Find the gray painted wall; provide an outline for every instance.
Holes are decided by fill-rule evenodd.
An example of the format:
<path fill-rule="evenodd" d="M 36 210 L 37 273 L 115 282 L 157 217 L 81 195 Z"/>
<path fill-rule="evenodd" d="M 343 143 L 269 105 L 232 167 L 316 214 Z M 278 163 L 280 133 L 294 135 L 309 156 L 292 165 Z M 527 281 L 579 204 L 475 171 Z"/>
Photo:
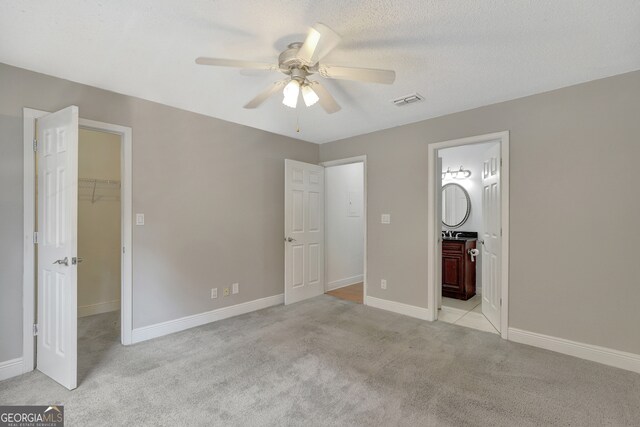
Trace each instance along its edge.
<path fill-rule="evenodd" d="M 146 225 L 133 230 L 133 319 L 135 328 L 282 293 L 284 280 L 283 214 L 284 198 L 284 158 L 314 163 L 318 162 L 318 146 L 258 130 L 127 96 L 0 64 L 0 257 L 3 261 L 0 270 L 0 361 L 20 357 L 22 352 L 22 163 L 22 107 L 53 111 L 73 104 L 79 106 L 82 118 L 133 127 L 133 212 L 144 212 Z M 220 288 L 218 300 L 210 300 L 210 288 L 229 286 L 234 282 L 240 282 L 240 294 L 223 298 Z"/>
<path fill-rule="evenodd" d="M 511 130 L 511 232 L 510 321 L 512 327 L 640 354 L 638 281 L 634 249 L 640 232 L 632 227 L 640 213 L 637 183 L 637 160 L 640 156 L 640 71 L 318 146 L 153 103 L 0 64 L 0 255 L 4 261 L 0 271 L 0 361 L 21 356 L 22 106 L 54 111 L 74 103 L 80 107 L 81 117 L 133 127 L 134 212 L 145 212 L 146 226 L 134 228 L 134 327 L 139 327 L 283 292 L 283 158 L 290 158 L 313 163 L 364 154 L 368 155 L 368 275 L 370 296 L 427 307 L 426 233 L 427 143 L 505 130 Z M 209 288 L 229 285 L 239 280 L 241 293 L 227 299 L 209 300 Z M 383 226 L 379 223 L 380 213 L 392 213 L 392 224 Z M 388 279 L 388 290 L 379 289 L 380 278 Z"/>
<path fill-rule="evenodd" d="M 0 266 L 0 362 L 22 356 L 22 260 L 23 256 L 22 243 L 23 211 L 22 196 L 22 144 L 18 141 L 22 139 L 22 125 L 20 121 L 0 110 L 0 258 L 2 262 Z M 4 100 L 3 69 L 0 70 L 0 106 Z"/>
<path fill-rule="evenodd" d="M 640 354 L 640 309 L 640 284 L 636 254 L 640 231 L 635 226 L 640 214 L 638 163 L 640 156 L 640 72 L 634 72 L 545 93 L 321 145 L 320 158 L 324 161 L 366 154 L 368 163 L 368 293 L 373 296 L 427 308 L 427 144 L 452 139 L 506 130 L 510 131 L 511 150 L 510 326 L 539 333 Z M 392 213 L 391 225 L 379 224 L 381 213 Z M 388 290 L 380 290 L 380 278 L 388 279 Z"/>

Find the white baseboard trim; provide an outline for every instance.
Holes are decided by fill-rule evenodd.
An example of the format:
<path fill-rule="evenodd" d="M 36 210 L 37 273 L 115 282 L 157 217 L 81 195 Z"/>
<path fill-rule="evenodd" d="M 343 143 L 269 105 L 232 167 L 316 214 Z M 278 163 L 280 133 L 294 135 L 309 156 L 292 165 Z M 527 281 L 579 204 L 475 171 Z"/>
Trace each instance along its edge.
<path fill-rule="evenodd" d="M 133 329 L 132 334 L 132 344 L 133 344 L 181 331 L 216 321 L 259 310 L 284 303 L 284 294 L 277 295 L 251 301 L 202 313 L 143 327 Z"/>
<path fill-rule="evenodd" d="M 109 312 L 115 311 L 119 310 L 121 305 L 119 300 L 115 300 L 106 302 L 88 305 L 78 307 L 78 317 L 83 317 Z"/>
<path fill-rule="evenodd" d="M 23 362 L 22 358 L 17 358 L 9 360 L 0 363 L 0 381 L 16 376 L 23 374 Z"/>
<path fill-rule="evenodd" d="M 424 320 L 433 321 L 429 311 L 427 308 L 420 307 L 374 297 L 369 296 L 365 296 L 364 301 L 365 305 L 397 313 Z"/>
<path fill-rule="evenodd" d="M 364 281 L 364 275 L 358 275 L 356 276 L 350 277 L 343 279 L 337 280 L 327 283 L 326 291 L 330 291 L 355 284 L 360 283 Z"/>
<path fill-rule="evenodd" d="M 577 342 L 569 340 L 513 328 L 508 328 L 508 340 L 534 346 L 580 358 L 627 370 L 640 373 L 640 355 L 594 345 Z"/>

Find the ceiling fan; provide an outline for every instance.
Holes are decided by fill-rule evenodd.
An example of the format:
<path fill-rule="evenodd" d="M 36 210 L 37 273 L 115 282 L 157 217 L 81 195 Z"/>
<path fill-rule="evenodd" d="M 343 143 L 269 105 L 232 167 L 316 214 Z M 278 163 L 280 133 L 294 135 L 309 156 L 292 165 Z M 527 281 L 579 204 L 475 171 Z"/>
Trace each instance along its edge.
<path fill-rule="evenodd" d="M 279 56 L 277 65 L 265 63 L 228 59 L 202 57 L 196 58 L 196 63 L 202 65 L 220 66 L 251 69 L 278 71 L 288 76 L 285 79 L 274 83 L 246 104 L 243 108 L 254 109 L 258 107 L 271 96 L 282 89 L 283 95 L 283 104 L 292 108 L 296 108 L 300 92 L 306 106 L 311 106 L 318 102 L 328 114 L 338 112 L 341 108 L 330 93 L 317 81 L 308 79 L 311 75 L 318 74 L 325 78 L 368 82 L 373 83 L 393 84 L 395 77 L 395 71 L 375 69 L 346 67 L 320 64 L 321 60 L 340 43 L 340 36 L 324 24 L 317 23 L 310 30 L 304 42 L 293 42 Z"/>

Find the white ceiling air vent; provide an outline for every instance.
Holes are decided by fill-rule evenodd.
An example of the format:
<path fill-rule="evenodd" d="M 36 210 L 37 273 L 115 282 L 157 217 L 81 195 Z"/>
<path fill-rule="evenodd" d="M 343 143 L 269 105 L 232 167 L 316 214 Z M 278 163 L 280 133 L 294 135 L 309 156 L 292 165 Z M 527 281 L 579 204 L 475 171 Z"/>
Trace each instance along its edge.
<path fill-rule="evenodd" d="M 408 95 L 397 98 L 392 101 L 394 105 L 399 106 L 403 106 L 405 105 L 415 103 L 424 100 L 423 96 L 417 93 L 413 93 L 413 94 Z"/>

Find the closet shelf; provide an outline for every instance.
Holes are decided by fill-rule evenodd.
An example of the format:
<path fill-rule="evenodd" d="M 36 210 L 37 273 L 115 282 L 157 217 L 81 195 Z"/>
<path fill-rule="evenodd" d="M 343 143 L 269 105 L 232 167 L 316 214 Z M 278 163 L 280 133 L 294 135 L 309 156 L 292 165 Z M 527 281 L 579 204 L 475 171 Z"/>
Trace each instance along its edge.
<path fill-rule="evenodd" d="M 78 178 L 78 196 L 79 200 L 89 200 L 93 203 L 100 200 L 111 201 L 120 201 L 120 194 L 121 182 L 118 180 L 109 180 L 93 178 Z"/>

